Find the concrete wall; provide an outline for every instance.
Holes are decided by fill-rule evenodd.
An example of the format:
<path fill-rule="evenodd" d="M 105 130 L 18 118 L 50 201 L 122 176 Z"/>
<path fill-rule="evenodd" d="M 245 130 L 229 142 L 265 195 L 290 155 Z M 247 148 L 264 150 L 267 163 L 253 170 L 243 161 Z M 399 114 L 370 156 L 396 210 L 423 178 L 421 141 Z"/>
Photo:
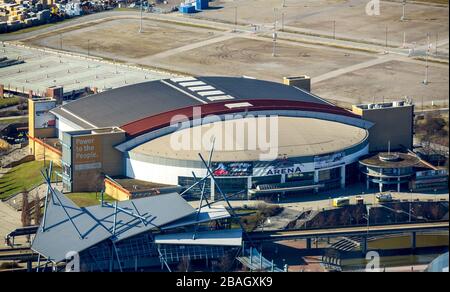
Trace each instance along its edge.
<path fill-rule="evenodd" d="M 374 152 L 387 151 L 389 140 L 391 145 L 391 150 L 398 150 L 402 149 L 402 146 L 412 150 L 413 144 L 413 130 L 414 106 L 400 106 L 398 107 L 393 107 L 377 109 L 364 110 L 358 109 L 353 112 L 357 114 L 360 113 L 363 119 L 375 123 L 375 124 L 369 131 L 370 152 Z"/>
<path fill-rule="evenodd" d="M 74 123 L 73 123 L 68 120 L 61 117 L 58 117 L 56 121 L 56 127 L 58 130 L 58 136 L 59 140 L 62 140 L 63 138 L 63 132 L 75 131 L 79 130 L 83 130 L 84 129 L 80 127 Z"/>
<path fill-rule="evenodd" d="M 34 155 L 35 159 L 35 160 L 40 161 L 46 160 L 47 161 L 53 161 L 53 163 L 59 166 L 61 166 L 61 162 L 62 152 L 57 149 L 51 146 L 46 144 L 41 140 L 37 138 L 34 138 L 29 136 L 29 144 L 28 146 L 30 155 Z"/>
<path fill-rule="evenodd" d="M 36 112 L 36 105 L 40 103 L 41 102 L 45 103 L 49 102 L 50 104 L 53 103 L 55 104 L 52 106 L 56 106 L 56 101 L 49 99 L 29 99 L 28 102 L 28 118 L 29 132 L 29 136 L 37 138 L 52 138 L 56 137 L 56 127 L 47 127 L 49 128 L 38 127 L 35 120 L 36 118 L 35 114 Z"/>
<path fill-rule="evenodd" d="M 285 85 L 294 86 L 309 92 L 311 92 L 311 79 L 309 76 L 303 75 L 305 76 L 289 77 L 285 77 L 283 78 L 283 82 Z"/>
<path fill-rule="evenodd" d="M 113 147 L 125 141 L 125 133 L 123 132 L 121 133 L 102 135 L 103 146 L 102 153 L 102 166 L 104 173 L 110 176 L 118 176 L 124 174 L 124 161 L 122 152 L 118 151 Z"/>
<path fill-rule="evenodd" d="M 181 166 L 182 162 L 180 159 L 180 166 L 174 166 L 155 163 L 145 161 L 145 156 L 141 155 L 140 157 L 136 156 L 133 158 L 126 158 L 126 176 L 145 181 L 163 184 L 174 185 L 178 185 L 178 177 L 192 177 L 192 171 L 194 171 L 197 177 L 203 177 L 207 175 L 206 169 L 202 168 L 185 167 Z M 351 164 L 358 161 L 360 157 L 369 153 L 369 146 L 367 145 L 359 151 L 350 154 L 344 157 L 342 162 L 346 165 Z M 307 171 L 315 171 L 315 166 L 314 161 L 310 163 L 303 163 L 302 166 Z M 339 166 L 331 166 L 331 167 L 319 169 L 322 170 L 331 169 L 341 167 Z"/>
<path fill-rule="evenodd" d="M 125 140 L 125 132 L 117 132 L 113 133 L 109 132 L 100 133 L 83 134 L 82 137 L 94 137 L 99 143 L 95 151 L 98 156 L 95 161 L 85 161 L 77 163 L 74 156 L 76 151 L 75 150 L 76 145 L 72 142 L 72 166 L 72 192 L 85 192 L 100 191 L 103 186 L 104 174 L 111 176 L 119 176 L 124 174 L 124 159 L 122 153 L 113 147 Z M 92 164 L 99 163 L 98 167 L 86 169 L 86 165 Z M 123 194 L 111 194 L 116 195 L 118 199 L 123 199 Z M 76 134 L 71 140 L 77 139 Z"/>
<path fill-rule="evenodd" d="M 114 183 L 107 179 L 106 178 L 104 182 L 105 186 L 105 193 L 116 200 L 121 201 L 129 200 L 130 198 L 130 193 L 126 190 L 120 186 Z"/>

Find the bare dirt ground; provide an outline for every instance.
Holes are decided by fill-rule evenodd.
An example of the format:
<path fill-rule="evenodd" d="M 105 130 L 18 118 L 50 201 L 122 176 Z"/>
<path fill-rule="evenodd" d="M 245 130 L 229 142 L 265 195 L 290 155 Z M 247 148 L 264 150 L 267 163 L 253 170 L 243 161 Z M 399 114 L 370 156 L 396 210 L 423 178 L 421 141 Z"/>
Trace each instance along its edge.
<path fill-rule="evenodd" d="M 323 12 L 314 13 L 309 16 L 299 18 L 298 20 L 288 23 L 288 25 L 301 28 L 305 28 L 325 32 L 331 35 L 333 30 L 333 21 L 335 21 L 336 35 L 342 35 L 354 39 L 360 39 L 375 40 L 381 42 L 385 42 L 386 38 L 386 27 L 387 31 L 388 44 L 402 44 L 405 34 L 407 43 L 425 44 L 427 33 L 430 33 L 435 39 L 436 33 L 443 38 L 448 37 L 448 23 L 449 15 L 448 9 L 430 6 L 412 4 L 408 4 L 405 9 L 406 20 L 401 22 L 402 12 L 402 3 L 381 2 L 380 9 L 380 15 L 376 16 L 369 16 L 364 12 L 368 1 L 347 1 L 346 5 L 342 6 L 338 9 L 326 12 L 327 19 Z"/>
<path fill-rule="evenodd" d="M 447 102 L 448 107 L 449 91 L 449 79 L 448 66 L 429 67 L 429 84 L 425 86 L 422 82 L 425 77 L 425 66 L 421 63 L 416 63 L 392 61 L 381 64 L 355 71 L 318 83 L 314 85 L 314 92 L 320 96 L 329 99 L 342 101 L 355 102 L 371 102 L 375 99 L 376 102 L 381 102 L 384 98 L 386 101 L 391 100 L 397 100 L 401 97 L 408 96 L 413 98 L 416 103 L 420 105 L 423 97 L 424 102 L 436 101 Z"/>
<path fill-rule="evenodd" d="M 148 56 L 179 47 L 192 43 L 198 42 L 215 36 L 216 31 L 147 20 L 143 20 L 143 31 L 139 34 L 140 23 L 139 19 L 120 19 L 107 21 L 78 29 L 71 30 L 61 33 L 51 33 L 44 37 L 33 38 L 25 43 L 34 45 L 60 49 L 62 44 L 63 50 L 86 54 L 89 53 L 93 55 L 114 59 L 118 59 L 131 60 Z"/>
<path fill-rule="evenodd" d="M 408 95 L 421 102 L 440 101 L 443 105 L 448 99 L 448 7 L 431 4 L 417 4 L 409 2 L 406 8 L 407 21 L 400 21 L 401 3 L 394 1 L 381 1 L 381 15 L 370 17 L 365 14 L 366 0 L 219 0 L 210 3 L 214 8 L 188 16 L 175 13 L 159 16 L 147 13 L 143 22 L 143 33 L 139 33 L 139 17 L 134 12 L 110 13 L 108 20 L 97 19 L 97 23 L 79 23 L 77 27 L 66 28 L 61 32 L 51 31 L 24 41 L 28 44 L 66 50 L 121 61 L 127 63 L 159 68 L 188 75 L 209 75 L 246 76 L 280 82 L 284 76 L 304 74 L 313 77 L 313 92 L 341 104 L 400 99 Z M 404 30 L 409 47 L 416 41 L 417 52 L 425 53 L 423 46 L 427 31 L 431 33 L 430 41 L 435 44 L 438 39 L 438 48 L 445 56 L 441 64 L 430 63 L 429 75 L 430 85 L 421 84 L 425 76 L 425 63 L 408 57 L 408 49 L 401 48 Z M 285 32 L 280 33 L 276 48 L 276 57 L 272 57 L 273 47 L 271 32 L 276 14 L 279 30 L 284 24 Z M 398 48 L 385 48 L 383 44 L 387 24 L 389 46 L 397 42 Z M 336 32 L 338 40 L 331 39 L 333 20 L 336 20 Z M 258 24 L 262 29 L 257 33 L 244 24 Z M 237 32 L 232 32 L 236 15 L 238 21 Z M 310 38 L 318 38 L 322 43 L 315 42 Z M 383 50 L 390 50 L 389 54 L 383 55 Z M 359 48 L 350 46 L 357 43 Z M 374 41 L 380 44 L 368 43 Z"/>
<path fill-rule="evenodd" d="M 438 33 L 442 38 L 448 37 L 448 22 L 449 14 L 448 9 L 439 6 L 416 3 L 408 3 L 405 8 L 406 21 L 401 21 L 402 11 L 402 4 L 394 1 L 381 1 L 380 8 L 380 15 L 372 16 L 367 15 L 366 10 L 367 0 L 285 0 L 285 7 L 282 6 L 283 0 L 245 0 L 225 1 L 221 0 L 210 3 L 217 9 L 207 10 L 194 16 L 199 18 L 210 19 L 231 23 L 236 22 L 236 15 L 238 23 L 247 24 L 273 24 L 276 19 L 280 28 L 283 24 L 287 30 L 301 29 L 324 35 L 332 36 L 334 29 L 337 37 L 347 38 L 364 41 L 373 41 L 384 44 L 386 37 L 386 26 L 388 30 L 388 44 L 403 44 L 404 33 L 406 33 L 406 42 L 424 44 L 428 33 L 435 37 Z"/>
<path fill-rule="evenodd" d="M 284 76 L 304 74 L 312 76 L 316 76 L 327 72 L 333 70 L 353 64 L 369 60 L 373 57 L 365 55 L 340 51 L 323 49 L 319 50 L 318 49 L 301 46 L 285 44 L 278 44 L 276 50 L 277 57 L 272 57 L 273 47 L 272 41 L 258 40 L 243 38 L 235 38 L 229 40 L 217 43 L 157 61 L 158 67 L 165 67 L 169 68 L 175 66 L 178 70 L 190 73 L 196 75 L 225 75 L 240 76 L 245 75 L 257 78 L 280 82 Z"/>

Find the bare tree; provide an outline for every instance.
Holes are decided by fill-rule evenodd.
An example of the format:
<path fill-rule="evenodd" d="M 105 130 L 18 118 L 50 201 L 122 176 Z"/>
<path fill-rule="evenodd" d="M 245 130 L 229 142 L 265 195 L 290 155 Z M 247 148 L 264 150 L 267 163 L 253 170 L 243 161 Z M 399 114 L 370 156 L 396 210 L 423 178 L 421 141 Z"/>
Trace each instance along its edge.
<path fill-rule="evenodd" d="M 36 195 L 34 201 L 34 219 L 35 225 L 40 225 L 42 215 L 41 212 L 40 200 L 39 195 Z"/>
<path fill-rule="evenodd" d="M 220 258 L 217 264 L 217 269 L 222 272 L 227 272 L 231 271 L 235 262 L 235 255 L 231 252 L 229 252 L 224 255 L 224 256 Z"/>
<path fill-rule="evenodd" d="M 181 261 L 179 263 L 177 267 L 177 270 L 180 272 L 189 272 L 190 266 L 190 261 L 188 257 L 183 257 Z"/>
<path fill-rule="evenodd" d="M 23 227 L 26 227 L 31 225 L 31 219 L 29 199 L 29 195 L 28 190 L 24 189 L 22 193 L 22 205 L 21 218 L 21 222 Z M 31 236 L 27 235 L 27 242 L 30 242 L 30 237 Z"/>
<path fill-rule="evenodd" d="M 21 222 L 23 227 L 26 227 L 31 225 L 30 207 L 29 200 L 29 194 L 28 190 L 24 189 L 22 193 L 22 205 L 21 218 Z"/>

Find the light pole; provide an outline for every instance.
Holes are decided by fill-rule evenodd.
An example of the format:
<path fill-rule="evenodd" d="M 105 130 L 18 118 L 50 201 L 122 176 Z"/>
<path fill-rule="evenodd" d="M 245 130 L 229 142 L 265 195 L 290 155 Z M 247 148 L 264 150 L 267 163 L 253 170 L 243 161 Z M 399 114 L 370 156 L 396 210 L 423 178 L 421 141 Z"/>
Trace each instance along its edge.
<path fill-rule="evenodd" d="M 388 27 L 386 24 L 385 33 L 385 46 L 387 49 L 388 45 Z"/>
<path fill-rule="evenodd" d="M 336 39 L 336 20 L 333 20 L 333 39 Z"/>
<path fill-rule="evenodd" d="M 277 33 L 278 32 L 274 31 L 273 36 L 273 49 L 272 56 L 275 57 L 276 57 L 276 47 L 277 37 Z"/>
<path fill-rule="evenodd" d="M 237 20 L 238 16 L 237 15 L 238 7 L 236 7 L 238 6 L 234 7 L 235 13 L 235 23 L 234 21 L 235 25 L 235 31 L 237 29 L 238 19 Z"/>
<path fill-rule="evenodd" d="M 46 138 L 43 138 L 43 145 L 44 143 L 43 147 L 43 151 L 44 165 L 44 169 L 46 166 Z"/>
<path fill-rule="evenodd" d="M 438 40 L 439 34 L 440 33 L 436 32 L 436 37 L 435 52 L 436 57 L 438 53 Z"/>
<path fill-rule="evenodd" d="M 406 20 L 405 13 L 406 0 L 403 0 L 402 3 L 402 16 L 400 20 L 403 21 L 405 21 Z"/>
<path fill-rule="evenodd" d="M 140 24 L 139 33 L 142 33 L 143 31 L 142 25 L 143 11 L 143 0 L 141 0 L 140 3 Z"/>
<path fill-rule="evenodd" d="M 274 20 L 273 37 L 273 49 L 272 56 L 275 57 L 276 57 L 276 51 L 277 33 L 277 8 L 274 8 Z"/>
<path fill-rule="evenodd" d="M 428 79 L 429 71 L 429 66 L 428 61 L 430 46 L 430 35 L 431 34 L 427 33 L 427 42 L 426 53 L 426 63 L 425 78 L 423 82 L 424 85 L 428 85 L 429 81 Z"/>

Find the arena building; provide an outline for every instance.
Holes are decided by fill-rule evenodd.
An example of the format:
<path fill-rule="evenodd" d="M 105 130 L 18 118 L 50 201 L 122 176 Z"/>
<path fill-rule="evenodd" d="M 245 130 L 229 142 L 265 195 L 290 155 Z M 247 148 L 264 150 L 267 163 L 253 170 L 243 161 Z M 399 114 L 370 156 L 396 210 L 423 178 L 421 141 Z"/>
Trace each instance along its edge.
<path fill-rule="evenodd" d="M 241 77 L 184 77 L 141 83 L 103 92 L 61 105 L 50 110 L 52 122 L 39 121 L 40 125 L 54 125 L 54 132 L 60 142 L 62 175 L 66 192 L 99 191 L 106 176 L 106 192 L 123 200 L 138 195 L 139 185 L 147 183 L 161 185 L 165 188 L 191 186 L 196 180 L 207 176 L 207 170 L 201 159 L 208 160 L 212 147 L 211 165 L 220 188 L 228 194 L 235 194 L 234 198 L 246 199 L 258 196 L 307 192 L 344 187 L 360 177 L 360 158 L 369 154 L 369 132 L 375 123 L 353 108 L 352 112 L 336 106 L 309 92 L 310 86 L 306 77 L 286 79 L 284 84 Z M 205 187 L 212 200 L 216 199 L 217 187 L 211 177 Z M 402 107 L 410 113 L 411 105 L 400 103 L 391 106 L 385 105 L 377 111 L 381 116 L 384 110 L 391 112 L 393 107 Z M 201 190 L 197 188 L 189 191 L 186 195 L 197 199 Z M 389 139 L 397 134 L 393 127 L 381 136 Z M 378 150 L 388 143 L 377 137 Z M 407 142 L 395 140 L 398 144 L 408 145 L 410 137 Z M 127 179 L 126 186 L 119 184 L 122 179 Z M 39 150 L 31 146 L 30 151 L 35 153 Z M 159 193 L 153 189 L 148 193 Z"/>
<path fill-rule="evenodd" d="M 56 127 L 62 147 L 63 180 L 68 191 L 79 191 L 93 188 L 85 182 L 102 173 L 112 176 L 122 176 L 158 184 L 188 186 L 194 182 L 193 171 L 198 178 L 206 176 L 206 171 L 197 153 L 207 158 L 211 147 L 208 143 L 196 143 L 195 132 L 205 139 L 214 127 L 215 149 L 212 161 L 218 181 L 227 193 L 243 190 L 247 190 L 243 197 L 250 194 L 269 193 L 273 190 L 306 191 L 345 186 L 350 174 L 358 171 L 358 158 L 368 153 L 368 130 L 373 124 L 348 111 L 333 105 L 307 91 L 292 86 L 246 78 L 206 77 L 192 77 L 148 82 L 124 87 L 83 98 L 55 108 L 50 112 L 56 116 Z M 269 116 L 276 117 L 275 140 L 265 146 L 251 141 L 254 132 L 270 134 Z M 175 135 L 182 137 L 192 137 L 188 147 L 179 149 L 172 144 Z M 212 182 L 207 186 L 212 198 L 216 195 Z M 174 117 L 180 118 L 174 124 Z M 190 194 L 196 197 L 196 190 Z M 239 133 L 244 133 L 243 140 Z M 228 142 L 232 147 L 226 148 Z"/>

